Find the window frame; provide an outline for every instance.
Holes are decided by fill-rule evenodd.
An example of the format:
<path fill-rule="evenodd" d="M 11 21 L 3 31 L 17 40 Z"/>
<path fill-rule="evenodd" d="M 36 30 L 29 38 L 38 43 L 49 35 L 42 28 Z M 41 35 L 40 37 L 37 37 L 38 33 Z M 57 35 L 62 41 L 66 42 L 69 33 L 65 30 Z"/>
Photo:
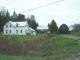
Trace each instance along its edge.
<path fill-rule="evenodd" d="M 16 30 L 17 35 L 18 34 L 18 30 Z"/>
<path fill-rule="evenodd" d="M 6 31 L 6 35 L 8 33 L 7 29 Z"/>
<path fill-rule="evenodd" d="M 11 29 L 11 24 L 10 27 Z"/>
<path fill-rule="evenodd" d="M 10 29 L 10 33 L 11 35 L 11 31 Z"/>
<path fill-rule="evenodd" d="M 20 26 L 18 25 L 20 24 L 16 23 L 16 27 Z"/>
<path fill-rule="evenodd" d="M 24 33 L 22 32 L 24 31 L 20 30 L 21 33 Z"/>

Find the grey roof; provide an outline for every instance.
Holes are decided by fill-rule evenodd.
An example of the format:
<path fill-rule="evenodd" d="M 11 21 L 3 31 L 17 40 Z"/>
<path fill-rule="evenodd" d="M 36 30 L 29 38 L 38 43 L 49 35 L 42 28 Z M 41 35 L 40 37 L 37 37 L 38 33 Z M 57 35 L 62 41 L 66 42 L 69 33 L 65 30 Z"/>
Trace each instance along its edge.
<path fill-rule="evenodd" d="M 45 30 L 48 30 L 48 26 L 39 26 L 38 25 L 37 30 L 43 30 L 41 29 Z"/>
<path fill-rule="evenodd" d="M 27 21 L 15 22 L 9 21 L 13 26 L 17 26 L 15 25 L 18 24 L 18 26 L 27 26 L 28 25 Z"/>
<path fill-rule="evenodd" d="M 28 23 L 27 22 L 27 21 L 15 22 L 9 21 L 13 26 L 17 26 L 15 25 L 18 24 L 18 26 L 22 27 L 20 26 L 24 27 L 22 26 L 28 26 L 28 29 L 31 31 L 35 31 L 33 28 L 29 27 Z"/>

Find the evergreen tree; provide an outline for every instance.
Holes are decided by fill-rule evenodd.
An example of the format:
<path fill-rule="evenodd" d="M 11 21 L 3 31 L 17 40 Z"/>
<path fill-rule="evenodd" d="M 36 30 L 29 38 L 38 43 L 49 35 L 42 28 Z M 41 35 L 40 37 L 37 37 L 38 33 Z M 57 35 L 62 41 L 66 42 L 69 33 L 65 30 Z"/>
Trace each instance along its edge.
<path fill-rule="evenodd" d="M 17 15 L 15 11 L 14 11 L 12 16 L 11 17 L 11 21 L 15 21 L 17 17 Z"/>
<path fill-rule="evenodd" d="M 15 21 L 26 21 L 25 17 L 26 16 L 22 14 L 18 14 L 18 16 L 17 16 Z"/>
<path fill-rule="evenodd" d="M 10 15 L 7 9 L 7 12 L 6 10 L 2 10 L 1 12 L 0 10 L 0 32 L 4 31 L 3 30 L 3 26 L 4 26 L 6 22 L 10 20 Z"/>
<path fill-rule="evenodd" d="M 54 20 L 54 18 L 50 24 L 48 24 L 49 29 L 51 33 L 56 33 L 58 29 L 56 22 Z"/>
<path fill-rule="evenodd" d="M 13 14 L 13 18 L 16 18 L 17 16 L 16 12 L 14 10 Z"/>
<path fill-rule="evenodd" d="M 12 17 L 11 15 L 11 21 L 26 21 L 25 15 L 21 14 L 16 14 L 15 10 Z"/>
<path fill-rule="evenodd" d="M 6 22 L 10 20 L 10 14 L 7 9 L 6 16 Z"/>
<path fill-rule="evenodd" d="M 34 15 L 31 15 L 31 17 L 27 18 L 27 21 L 30 27 L 36 30 L 37 29 L 38 23 L 36 22 L 35 17 Z"/>

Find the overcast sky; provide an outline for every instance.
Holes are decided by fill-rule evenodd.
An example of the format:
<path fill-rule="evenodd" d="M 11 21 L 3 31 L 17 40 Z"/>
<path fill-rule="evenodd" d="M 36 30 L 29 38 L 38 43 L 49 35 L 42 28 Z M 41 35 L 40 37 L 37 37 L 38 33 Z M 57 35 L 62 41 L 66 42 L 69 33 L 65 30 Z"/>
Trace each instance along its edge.
<path fill-rule="evenodd" d="M 52 21 L 53 18 L 55 20 L 58 25 L 59 26 L 64 23 L 68 25 L 68 26 L 72 25 L 76 23 L 80 23 L 80 0 L 65 0 L 61 2 L 46 6 L 46 7 L 41 8 L 31 11 L 28 10 L 38 7 L 44 5 L 58 1 L 61 1 L 59 0 L 0 0 L 0 7 L 4 7 L 9 10 L 9 11 L 12 15 L 13 11 L 16 11 L 16 13 L 22 13 L 23 14 L 27 17 L 29 15 L 35 15 L 36 19 L 36 21 L 40 24 L 38 25 L 44 26 L 48 26 L 46 25 Z M 27 12 L 24 11 L 27 11 Z"/>

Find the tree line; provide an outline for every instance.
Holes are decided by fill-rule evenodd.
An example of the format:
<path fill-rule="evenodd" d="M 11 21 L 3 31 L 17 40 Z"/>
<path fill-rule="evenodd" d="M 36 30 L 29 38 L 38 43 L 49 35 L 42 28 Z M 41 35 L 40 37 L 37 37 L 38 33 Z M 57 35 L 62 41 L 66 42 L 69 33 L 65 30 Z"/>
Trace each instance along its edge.
<path fill-rule="evenodd" d="M 9 11 L 4 9 L 0 11 L 0 32 L 4 31 L 3 30 L 3 26 L 4 26 L 6 22 L 10 21 L 14 21 L 12 22 L 17 21 L 15 22 L 20 21 L 27 21 L 30 27 L 36 30 L 37 30 L 37 26 L 39 26 L 39 24 L 37 23 L 34 15 L 30 15 L 32 16 L 26 18 L 25 15 L 20 13 L 18 14 L 14 11 L 12 15 L 10 15 Z M 53 19 L 51 23 L 48 24 L 49 30 L 51 33 L 58 33 L 62 34 L 60 33 L 65 34 L 70 33 L 69 28 L 66 24 L 63 24 L 58 28 L 57 24 L 54 19 Z M 73 27 L 72 32 L 79 32 L 80 30 L 80 24 L 75 24 L 71 27 Z"/>
<path fill-rule="evenodd" d="M 69 32 L 69 27 L 65 24 L 63 24 L 58 28 L 57 24 L 54 19 L 53 19 L 51 23 L 48 24 L 49 30 L 52 34 L 58 33 L 59 34 L 68 34 Z"/>
<path fill-rule="evenodd" d="M 36 30 L 38 25 L 38 23 L 37 23 L 34 15 L 29 16 L 31 17 L 26 18 L 24 14 L 19 14 L 21 13 L 18 14 L 14 11 L 12 15 L 11 16 L 8 10 L 4 10 L 4 9 L 0 11 L 0 32 L 4 31 L 3 30 L 3 26 L 4 26 L 6 22 L 11 21 L 15 22 L 16 20 L 16 22 L 19 21 L 27 21 L 30 27 Z"/>
<path fill-rule="evenodd" d="M 79 34 L 80 32 L 80 24 L 78 23 L 79 24 L 75 24 L 70 27 L 72 27 L 72 31 L 71 29 L 70 31 L 68 25 L 64 24 L 63 24 L 58 28 L 57 24 L 54 19 L 53 19 L 51 23 L 48 24 L 49 30 L 51 33 L 65 34 L 74 33 L 78 32 Z"/>

